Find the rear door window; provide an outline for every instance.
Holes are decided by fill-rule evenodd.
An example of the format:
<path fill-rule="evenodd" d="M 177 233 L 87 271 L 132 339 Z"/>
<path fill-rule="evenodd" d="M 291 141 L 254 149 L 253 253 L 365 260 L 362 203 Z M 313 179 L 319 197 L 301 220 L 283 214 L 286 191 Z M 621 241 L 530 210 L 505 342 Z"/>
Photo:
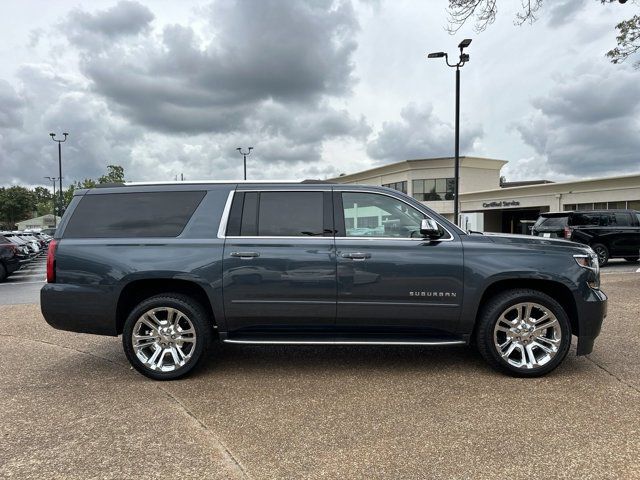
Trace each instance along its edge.
<path fill-rule="evenodd" d="M 257 217 L 257 236 L 324 236 L 323 192 L 261 192 L 259 195 Z M 243 236 L 250 228 L 245 220 L 245 214 L 255 215 L 248 202 L 245 201 L 242 230 Z"/>
<path fill-rule="evenodd" d="M 575 213 L 572 218 L 572 226 L 597 226 L 601 225 L 601 219 L 602 215 L 595 213 Z"/>
<path fill-rule="evenodd" d="M 166 191 L 164 192 L 152 192 L 93 194 L 84 195 L 74 211 L 64 232 L 64 238 L 114 238 L 137 237 L 175 237 L 180 234 L 205 195 L 205 191 Z"/>

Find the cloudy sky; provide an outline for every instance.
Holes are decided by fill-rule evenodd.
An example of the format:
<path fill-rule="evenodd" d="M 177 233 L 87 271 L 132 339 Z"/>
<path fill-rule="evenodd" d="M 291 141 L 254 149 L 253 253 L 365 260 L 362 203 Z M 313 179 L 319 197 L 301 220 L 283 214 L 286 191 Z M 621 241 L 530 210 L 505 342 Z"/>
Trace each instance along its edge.
<path fill-rule="evenodd" d="M 107 164 L 123 164 L 128 180 L 170 180 L 182 172 L 187 179 L 234 179 L 242 176 L 242 160 L 234 148 L 251 145 L 256 148 L 249 160 L 249 179 L 323 178 L 405 159 L 453 155 L 454 72 L 438 60 L 425 60 L 428 51 L 447 50 L 453 54 L 461 38 L 472 38 L 471 61 L 463 68 L 461 153 L 510 160 L 503 172 L 510 180 L 533 178 L 564 179 L 640 172 L 640 72 L 630 64 L 612 65 L 603 56 L 615 43 L 614 24 L 640 11 L 637 3 L 603 5 L 597 0 L 556 0 L 546 3 L 536 23 L 516 28 L 513 22 L 518 2 L 498 1 L 501 9 L 496 23 L 478 35 L 470 23 L 453 37 L 446 32 L 446 0 L 309 1 L 261 0 L 130 0 L 52 1 L 20 0 L 5 6 L 0 22 L 0 184 L 44 184 L 43 176 L 57 174 L 57 151 L 47 132 L 70 132 L 64 147 L 64 182 L 102 175 Z"/>

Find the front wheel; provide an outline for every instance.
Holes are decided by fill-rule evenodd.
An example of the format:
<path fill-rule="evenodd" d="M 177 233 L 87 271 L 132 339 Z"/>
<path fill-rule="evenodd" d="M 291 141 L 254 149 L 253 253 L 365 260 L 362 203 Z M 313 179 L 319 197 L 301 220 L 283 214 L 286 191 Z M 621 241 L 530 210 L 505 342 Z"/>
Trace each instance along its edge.
<path fill-rule="evenodd" d="M 609 252 L 606 246 L 601 244 L 593 244 L 591 247 L 597 255 L 598 259 L 599 266 L 604 266 L 608 263 L 609 257 Z"/>
<path fill-rule="evenodd" d="M 188 296 L 169 293 L 148 298 L 135 307 L 128 317 L 124 325 L 122 342 L 125 353 L 132 366 L 145 376 L 158 380 L 168 380 L 180 378 L 195 368 L 207 354 L 212 340 L 212 327 L 211 322 L 201 305 Z"/>
<path fill-rule="evenodd" d="M 565 358 L 569 350 L 571 339 L 571 330 L 569 321 L 563 308 L 557 301 L 540 291 L 525 289 L 518 289 L 504 292 L 496 296 L 485 305 L 480 316 L 476 337 L 478 349 L 485 360 L 495 369 L 513 376 L 528 377 L 542 376 L 556 368 Z"/>

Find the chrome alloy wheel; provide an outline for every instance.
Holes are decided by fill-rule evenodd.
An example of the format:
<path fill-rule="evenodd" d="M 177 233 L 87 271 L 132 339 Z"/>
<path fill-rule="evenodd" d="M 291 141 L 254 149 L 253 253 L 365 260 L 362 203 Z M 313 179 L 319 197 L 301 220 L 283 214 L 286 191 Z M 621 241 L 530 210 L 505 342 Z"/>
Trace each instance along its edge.
<path fill-rule="evenodd" d="M 148 368 L 155 371 L 168 372 L 176 370 L 185 365 L 191 359 L 196 343 L 196 333 L 192 322 L 186 315 L 177 309 L 166 307 L 152 309 L 144 313 L 136 322 L 133 328 L 132 339 L 133 349 L 138 359 Z"/>
<path fill-rule="evenodd" d="M 543 366 L 553 359 L 557 353 L 561 343 L 561 328 L 557 318 L 549 309 L 539 304 L 526 302 L 510 306 L 500 316 L 494 327 L 494 343 L 498 354 L 509 364 L 515 367 L 525 369 L 531 369 Z"/>

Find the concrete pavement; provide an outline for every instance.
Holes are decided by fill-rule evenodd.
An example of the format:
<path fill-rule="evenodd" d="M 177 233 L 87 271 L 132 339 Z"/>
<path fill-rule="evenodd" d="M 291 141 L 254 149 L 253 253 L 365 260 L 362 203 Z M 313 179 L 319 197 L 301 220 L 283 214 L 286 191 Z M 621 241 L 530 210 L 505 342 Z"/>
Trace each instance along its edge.
<path fill-rule="evenodd" d="M 43 322 L 36 305 L 0 306 L 1 337 L 0 354 L 0 478 L 126 478 L 136 476 L 153 478 L 527 478 L 534 475 L 549 478 L 640 478 L 640 330 L 637 322 L 640 276 L 622 274 L 603 276 L 604 290 L 611 297 L 609 315 L 593 355 L 577 358 L 572 350 L 564 364 L 546 378 L 527 380 L 510 378 L 490 371 L 476 354 L 466 348 L 350 347 L 274 347 L 220 346 L 200 372 L 177 382 L 154 383 L 131 370 L 121 350 L 120 339 L 54 331 Z"/>

